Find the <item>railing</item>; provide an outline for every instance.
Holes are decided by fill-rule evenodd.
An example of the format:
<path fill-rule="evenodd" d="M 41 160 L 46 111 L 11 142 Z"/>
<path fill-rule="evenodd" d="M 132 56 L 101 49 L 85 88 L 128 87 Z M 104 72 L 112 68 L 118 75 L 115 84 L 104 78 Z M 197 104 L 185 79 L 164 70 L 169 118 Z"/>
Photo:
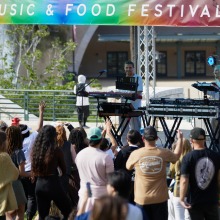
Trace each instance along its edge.
<path fill-rule="evenodd" d="M 5 118 L 10 119 L 16 116 L 24 120 L 28 121 L 34 118 L 38 117 L 39 111 L 38 113 L 38 108 L 40 101 L 44 100 L 46 103 L 46 107 L 44 115 L 44 119 L 50 121 L 77 121 L 77 115 L 75 103 L 76 101 L 76 97 L 71 90 L 67 90 L 20 90 L 4 89 L 0 89 L 0 117 L 1 119 Z M 90 98 L 90 116 L 87 121 L 94 122 L 92 121 L 102 120 L 97 117 L 97 100 L 93 98 Z"/>

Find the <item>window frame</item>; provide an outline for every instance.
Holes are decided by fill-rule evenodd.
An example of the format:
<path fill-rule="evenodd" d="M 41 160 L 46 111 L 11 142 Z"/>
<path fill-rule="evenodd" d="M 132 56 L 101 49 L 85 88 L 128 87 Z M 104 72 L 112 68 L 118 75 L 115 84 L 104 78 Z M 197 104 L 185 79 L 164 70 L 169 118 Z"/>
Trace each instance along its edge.
<path fill-rule="evenodd" d="M 206 55 L 206 51 L 204 50 L 195 50 L 191 51 L 185 51 L 184 56 L 184 65 L 185 69 L 184 70 L 185 76 L 189 76 L 193 77 L 198 76 L 206 76 L 206 58 L 205 60 Z M 201 65 L 200 67 L 198 65 L 200 61 L 202 64 L 202 72 L 199 71 L 199 68 L 201 69 Z M 190 52 L 193 56 L 191 61 L 187 61 L 190 57 Z M 200 53 L 200 60 L 197 60 L 197 54 Z M 202 56 L 204 60 L 201 61 L 201 58 Z M 191 71 L 188 70 L 191 69 Z"/>
<path fill-rule="evenodd" d="M 107 66 L 106 64 L 107 68 L 107 77 L 111 77 L 122 76 L 125 74 L 124 71 L 124 64 L 126 60 L 127 62 L 128 58 L 128 52 L 126 51 L 108 51 L 107 54 Z M 115 55 L 115 60 L 110 66 L 109 56 L 110 54 Z M 125 58 L 121 60 L 119 60 L 120 56 L 121 53 Z"/>
<path fill-rule="evenodd" d="M 156 73 L 157 77 L 167 77 L 167 51 L 159 51 L 158 57 L 159 56 L 157 60 L 156 58 Z M 162 73 L 163 72 L 159 72 L 159 65 L 162 65 L 163 63 L 165 67 L 162 69 L 166 70 Z M 165 56 L 165 58 L 161 57 L 163 58 L 160 58 L 161 54 L 164 54 Z M 165 61 L 166 62 L 161 63 L 160 60 L 161 59 Z"/>

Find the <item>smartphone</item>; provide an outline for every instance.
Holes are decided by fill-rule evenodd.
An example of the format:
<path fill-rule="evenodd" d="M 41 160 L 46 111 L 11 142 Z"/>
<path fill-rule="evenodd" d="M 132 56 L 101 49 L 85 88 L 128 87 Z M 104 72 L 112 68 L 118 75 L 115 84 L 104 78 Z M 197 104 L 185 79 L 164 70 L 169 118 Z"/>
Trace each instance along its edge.
<path fill-rule="evenodd" d="M 86 185 L 88 193 L 88 196 L 91 197 L 92 197 L 92 193 L 91 189 L 90 182 L 87 182 Z"/>

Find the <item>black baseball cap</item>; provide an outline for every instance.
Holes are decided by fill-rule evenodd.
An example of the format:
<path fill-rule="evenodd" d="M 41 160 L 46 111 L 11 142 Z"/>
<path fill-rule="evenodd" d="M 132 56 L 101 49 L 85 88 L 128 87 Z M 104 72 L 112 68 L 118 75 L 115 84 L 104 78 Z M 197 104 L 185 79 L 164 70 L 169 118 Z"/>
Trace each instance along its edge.
<path fill-rule="evenodd" d="M 201 128 L 197 127 L 196 127 L 192 129 L 190 133 L 190 138 L 194 139 L 195 140 L 205 140 L 206 135 L 205 134 L 205 130 Z"/>

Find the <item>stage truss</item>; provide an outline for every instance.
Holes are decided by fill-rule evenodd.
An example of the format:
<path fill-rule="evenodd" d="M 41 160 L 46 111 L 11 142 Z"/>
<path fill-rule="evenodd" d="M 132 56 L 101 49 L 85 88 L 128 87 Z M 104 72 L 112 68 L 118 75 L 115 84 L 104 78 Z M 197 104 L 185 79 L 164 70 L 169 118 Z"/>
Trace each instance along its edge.
<path fill-rule="evenodd" d="M 156 53 L 155 44 L 155 39 L 156 35 L 155 34 L 154 27 L 152 26 L 137 26 L 137 38 L 136 40 L 137 44 L 136 51 L 137 49 L 136 55 L 137 53 L 137 69 L 138 73 L 142 76 L 144 84 L 144 92 L 146 99 L 146 105 L 149 105 L 150 93 L 151 91 L 154 98 L 155 97 L 156 77 L 156 69 L 155 71 L 156 65 L 156 60 L 155 51 Z"/>

